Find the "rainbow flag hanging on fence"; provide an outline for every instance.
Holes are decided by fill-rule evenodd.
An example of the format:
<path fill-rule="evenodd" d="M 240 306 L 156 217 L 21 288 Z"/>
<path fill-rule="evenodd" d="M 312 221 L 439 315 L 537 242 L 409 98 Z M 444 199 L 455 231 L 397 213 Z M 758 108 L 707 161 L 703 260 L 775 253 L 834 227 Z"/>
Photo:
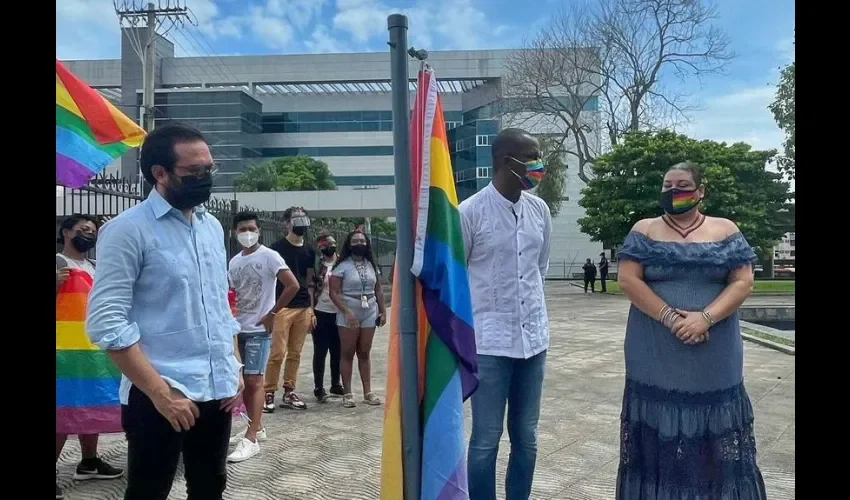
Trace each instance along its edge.
<path fill-rule="evenodd" d="M 60 287 L 56 297 L 56 432 L 63 434 L 80 434 L 113 433 L 122 431 L 118 392 L 121 374 L 108 357 L 107 353 L 91 343 L 85 331 L 85 323 L 87 298 L 92 286 L 92 277 L 83 270 L 71 269 L 69 277 Z"/>
<path fill-rule="evenodd" d="M 56 59 L 56 184 L 74 188 L 82 187 L 90 178 L 99 173 L 113 160 L 124 154 L 128 149 L 139 146 L 145 137 L 145 131 L 100 94 L 70 72 Z"/>
<path fill-rule="evenodd" d="M 418 319 L 419 365 L 422 434 L 421 500 L 453 500 L 468 499 L 463 411 L 463 403 L 477 387 L 477 367 L 470 294 L 454 178 L 450 160 L 444 119 L 436 80 L 430 66 L 423 65 L 419 78 L 411 126 L 411 162 L 414 206 L 416 210 L 414 263 L 411 272 L 418 277 L 416 291 Z M 401 369 L 414 369 L 400 366 L 398 346 L 398 315 L 395 306 L 392 312 L 382 464 L 381 500 L 401 500 L 403 484 L 399 387 Z M 397 299 L 398 291 L 394 281 L 393 300 Z"/>

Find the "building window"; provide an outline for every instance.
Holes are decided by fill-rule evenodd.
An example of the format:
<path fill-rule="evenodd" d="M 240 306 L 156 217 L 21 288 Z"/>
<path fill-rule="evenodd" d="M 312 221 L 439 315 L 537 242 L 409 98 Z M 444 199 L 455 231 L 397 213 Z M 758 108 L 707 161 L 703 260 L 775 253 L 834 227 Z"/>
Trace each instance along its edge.
<path fill-rule="evenodd" d="M 387 132 L 392 131 L 392 111 L 322 111 L 320 112 L 298 112 L 264 113 L 262 117 L 262 133 L 312 133 L 335 132 Z M 447 129 L 459 126 L 462 119 L 459 112 L 444 112 L 444 118 L 447 124 Z M 450 122 L 454 126 L 449 126 Z"/>
<path fill-rule="evenodd" d="M 795 257 L 795 251 L 793 250 L 791 251 L 790 252 L 790 257 Z"/>
<path fill-rule="evenodd" d="M 312 157 L 362 156 L 392 156 L 393 152 L 393 146 L 333 146 L 331 147 L 311 147 L 289 148 L 262 148 L 262 156 L 265 158 L 272 158 L 304 155 Z"/>
<path fill-rule="evenodd" d="M 479 178 L 483 178 L 487 179 L 492 177 L 492 167 L 477 167 L 476 172 L 476 177 Z"/>
<path fill-rule="evenodd" d="M 486 135 L 476 135 L 476 146 L 490 146 L 491 144 L 491 139 L 495 137 L 496 136 Z"/>

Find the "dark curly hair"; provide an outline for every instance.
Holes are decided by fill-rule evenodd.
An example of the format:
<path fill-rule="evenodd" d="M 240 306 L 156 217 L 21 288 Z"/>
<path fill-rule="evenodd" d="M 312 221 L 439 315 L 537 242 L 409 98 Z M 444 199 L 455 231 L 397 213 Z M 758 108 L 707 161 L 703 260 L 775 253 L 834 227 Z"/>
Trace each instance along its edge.
<path fill-rule="evenodd" d="M 376 274 L 379 274 L 379 270 L 377 265 L 375 262 L 372 249 L 371 241 L 368 235 L 363 231 L 359 229 L 350 232 L 345 239 L 336 262 L 334 265 L 334 269 L 344 261 L 352 257 L 351 248 L 351 240 L 355 234 L 360 234 L 364 236 L 367 250 L 364 257 L 372 266 Z"/>
<path fill-rule="evenodd" d="M 93 223 L 96 229 L 98 229 L 100 225 L 95 217 L 89 215 L 76 213 L 78 214 L 73 214 L 64 219 L 60 225 L 57 236 L 57 243 L 61 244 L 65 242 L 63 232 L 65 230 L 72 230 L 80 221 L 87 221 Z"/>

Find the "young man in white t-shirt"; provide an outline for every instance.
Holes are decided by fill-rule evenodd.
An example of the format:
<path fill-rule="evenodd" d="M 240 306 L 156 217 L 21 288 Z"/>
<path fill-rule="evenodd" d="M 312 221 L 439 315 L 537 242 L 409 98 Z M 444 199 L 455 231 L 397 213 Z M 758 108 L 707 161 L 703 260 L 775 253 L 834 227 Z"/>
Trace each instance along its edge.
<path fill-rule="evenodd" d="M 230 440 L 238 446 L 228 457 L 228 462 L 240 462 L 248 459 L 260 452 L 258 441 L 266 439 L 266 431 L 261 426 L 264 399 L 263 390 L 264 375 L 270 352 L 271 339 L 270 335 L 276 313 L 288 304 L 299 290 L 299 283 L 280 254 L 259 243 L 258 215 L 242 211 L 234 217 L 233 231 L 243 250 L 232 258 L 229 264 L 228 280 L 236 295 L 236 318 L 242 327 L 238 337 L 239 350 L 244 366 L 245 391 L 243 395 L 250 423 L 244 434 L 236 436 Z M 279 298 L 275 300 L 276 281 L 281 282 L 284 288 Z"/>

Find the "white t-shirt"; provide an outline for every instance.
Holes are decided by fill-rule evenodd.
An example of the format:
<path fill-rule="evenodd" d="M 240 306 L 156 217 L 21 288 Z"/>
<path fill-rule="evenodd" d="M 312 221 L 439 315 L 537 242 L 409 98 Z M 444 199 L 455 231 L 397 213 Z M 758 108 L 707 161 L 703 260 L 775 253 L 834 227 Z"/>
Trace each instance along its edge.
<path fill-rule="evenodd" d="M 244 255 L 241 251 L 230 260 L 228 274 L 229 284 L 236 292 L 236 318 L 242 327 L 241 332 L 246 333 L 265 332 L 265 327 L 256 325 L 264 315 L 268 313 L 274 306 L 276 301 L 275 290 L 279 270 L 289 269 L 284 260 L 279 253 L 260 244 L 257 250 L 248 255 Z"/>
<path fill-rule="evenodd" d="M 322 260 L 321 264 L 324 268 L 323 273 L 324 273 L 321 291 L 317 302 L 314 308 L 318 311 L 328 313 L 337 313 L 337 307 L 334 305 L 329 296 L 329 279 L 333 265 L 333 263 L 329 263 Z"/>
<path fill-rule="evenodd" d="M 63 267 L 67 267 L 71 269 L 78 269 L 87 272 L 93 279 L 95 275 L 95 267 L 89 259 L 77 260 L 71 258 L 61 253 L 56 253 L 56 266 L 57 270 Z"/>

